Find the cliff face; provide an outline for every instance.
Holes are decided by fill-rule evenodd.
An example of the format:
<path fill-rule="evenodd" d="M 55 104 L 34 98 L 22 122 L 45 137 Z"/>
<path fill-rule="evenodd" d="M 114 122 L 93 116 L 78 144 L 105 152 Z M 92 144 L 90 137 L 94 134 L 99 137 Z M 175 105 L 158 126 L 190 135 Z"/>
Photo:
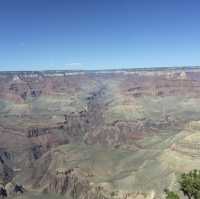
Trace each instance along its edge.
<path fill-rule="evenodd" d="M 163 189 L 173 184 L 175 175 L 181 171 L 182 165 L 174 165 L 172 160 L 177 157 L 182 161 L 186 156 L 198 158 L 198 143 L 193 146 L 194 140 L 198 140 L 198 132 L 192 128 L 196 121 L 200 121 L 200 69 L 196 68 L 190 69 L 178 69 L 136 70 L 79 72 L 69 71 L 23 72 L 9 72 L 0 73 L 0 175 L 0 179 L 3 185 L 12 182 L 23 184 L 37 192 L 54 193 L 74 198 L 129 198 L 161 196 Z M 185 169 L 190 168 L 188 159 L 185 164 Z M 55 172 L 60 168 L 64 169 L 64 173 Z M 191 167 L 195 168 L 197 163 Z"/>
<path fill-rule="evenodd" d="M 69 193 L 73 198 L 78 198 L 78 195 L 82 194 L 86 194 L 89 188 L 89 182 L 83 178 L 82 177 L 80 173 L 76 170 L 72 169 L 67 170 L 61 169 L 56 171 L 56 174 L 50 177 L 49 182 L 48 188 L 47 188 L 49 192 L 53 192 L 63 194 Z"/>
<path fill-rule="evenodd" d="M 0 183 L 7 182 L 8 182 L 13 178 L 14 174 L 11 163 L 11 154 L 10 156 L 9 152 L 5 151 L 1 149 L 0 150 L 0 178 L 1 182 Z"/>

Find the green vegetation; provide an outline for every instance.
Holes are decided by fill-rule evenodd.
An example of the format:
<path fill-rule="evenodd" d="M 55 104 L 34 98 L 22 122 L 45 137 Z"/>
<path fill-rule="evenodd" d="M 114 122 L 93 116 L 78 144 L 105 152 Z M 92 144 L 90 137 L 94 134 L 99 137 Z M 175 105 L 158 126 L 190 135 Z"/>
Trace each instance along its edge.
<path fill-rule="evenodd" d="M 180 181 L 179 182 L 181 189 L 181 190 L 184 194 L 185 195 L 189 198 L 188 199 L 194 198 L 195 199 L 199 199 L 200 197 L 200 171 L 198 170 L 194 170 L 190 172 L 186 174 L 187 173 L 182 174 L 181 177 Z"/>
<path fill-rule="evenodd" d="M 199 199 L 200 197 L 200 170 L 194 170 L 187 173 L 183 173 L 180 178 L 179 183 L 180 187 L 180 191 L 189 199 Z M 167 189 L 164 190 L 164 191 L 166 194 L 166 199 L 178 199 L 179 197 L 176 193 Z"/>
<path fill-rule="evenodd" d="M 180 199 L 180 198 L 177 193 L 176 193 L 172 191 L 167 190 L 169 189 L 165 189 L 166 197 L 166 199 Z"/>

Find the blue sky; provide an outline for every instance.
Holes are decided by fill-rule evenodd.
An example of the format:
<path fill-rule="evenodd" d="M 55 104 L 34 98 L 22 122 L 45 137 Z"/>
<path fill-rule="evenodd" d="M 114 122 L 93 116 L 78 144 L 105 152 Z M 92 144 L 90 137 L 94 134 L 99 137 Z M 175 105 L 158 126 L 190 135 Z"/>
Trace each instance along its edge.
<path fill-rule="evenodd" d="M 196 0 L 0 0 L 0 70 L 31 70 L 54 69 L 95 69 L 118 68 L 175 66 L 190 65 L 200 65 L 200 1 Z"/>

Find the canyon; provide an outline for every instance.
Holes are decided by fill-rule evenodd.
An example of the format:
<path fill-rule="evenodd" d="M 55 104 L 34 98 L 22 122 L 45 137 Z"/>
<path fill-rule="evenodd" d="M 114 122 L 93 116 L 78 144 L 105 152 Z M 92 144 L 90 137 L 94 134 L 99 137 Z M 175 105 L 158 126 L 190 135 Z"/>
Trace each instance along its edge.
<path fill-rule="evenodd" d="M 163 190 L 167 188 L 178 190 L 176 180 L 181 173 L 199 168 L 200 160 L 200 67 L 185 67 L 183 68 L 160 68 L 92 71 L 39 71 L 0 72 L 0 186 L 6 189 L 9 198 L 18 198 L 20 193 L 15 193 L 13 187 L 22 186 L 24 190 L 23 197 L 28 198 L 107 199 L 157 199 L 164 198 Z"/>

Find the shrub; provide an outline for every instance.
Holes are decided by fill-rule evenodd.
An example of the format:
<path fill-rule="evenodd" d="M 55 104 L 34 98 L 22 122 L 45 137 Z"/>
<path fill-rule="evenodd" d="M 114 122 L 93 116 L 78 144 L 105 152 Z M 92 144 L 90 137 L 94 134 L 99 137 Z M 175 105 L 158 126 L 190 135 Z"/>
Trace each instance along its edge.
<path fill-rule="evenodd" d="M 170 191 L 167 189 L 164 190 L 164 191 L 166 195 L 166 199 L 180 199 L 180 198 L 175 192 L 171 191 Z"/>

